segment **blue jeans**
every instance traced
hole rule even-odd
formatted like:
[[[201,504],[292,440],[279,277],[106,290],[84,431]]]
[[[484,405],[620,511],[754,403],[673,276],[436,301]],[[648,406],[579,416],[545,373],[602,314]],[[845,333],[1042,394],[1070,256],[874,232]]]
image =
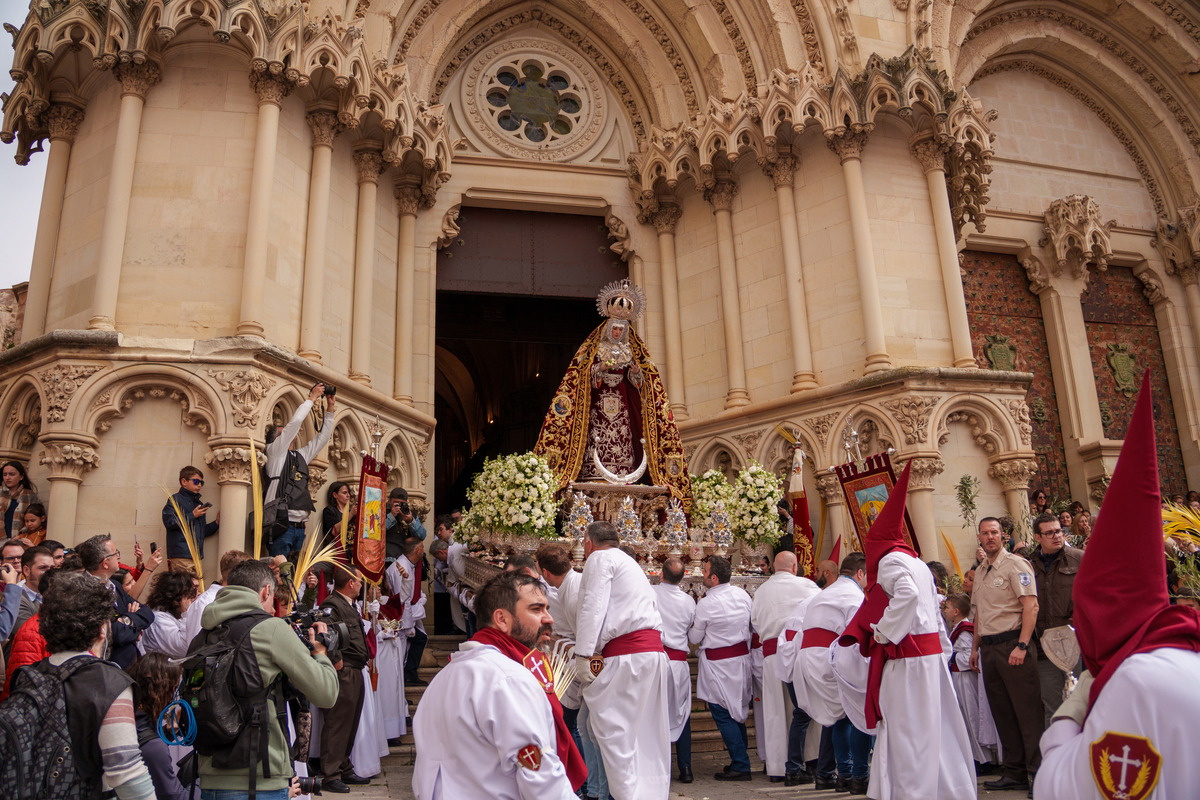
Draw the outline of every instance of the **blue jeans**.
[[[821,735],[816,771],[816,776],[825,779],[832,779],[836,777],[836,761],[834,753],[832,727],[823,727]]]
[[[609,795],[606,774],[601,753],[598,745],[591,735],[588,724],[589,711],[585,702],[581,706],[577,722],[583,745],[583,753],[588,773],[586,784],[588,796],[607,799]]]
[[[571,709],[563,706],[563,718],[565,723],[581,754],[583,753],[583,748],[580,733],[578,727],[578,718],[580,711],[579,709]]]
[[[793,683],[785,682],[785,687],[793,705],[793,713],[789,731],[788,748],[788,759],[785,770],[787,774],[799,774],[806,771],[803,752],[806,739],[807,729],[811,719],[807,713],[797,705]]]
[[[685,768],[690,769],[692,761],[690,715],[681,732],[679,737],[674,743],[676,746],[677,763],[681,771]]]
[[[708,707],[712,715],[713,720],[721,734],[731,760],[731,772],[751,773],[751,767],[747,752],[748,742],[748,736],[745,724],[733,721],[727,709],[717,704],[709,702]]]
[[[248,790],[222,790],[200,789],[200,800],[248,800],[249,796]],[[287,789],[271,791],[265,791],[258,789],[255,797],[264,800],[287,800],[289,793]]]
[[[867,779],[869,772],[869,764],[871,751],[875,738],[855,728],[848,718],[841,718],[831,727],[834,752],[840,777],[846,778]]]
[[[272,556],[283,555],[287,556],[290,552],[300,550],[304,542],[306,531],[306,524],[292,522],[286,531],[276,537],[269,546],[268,552]]]

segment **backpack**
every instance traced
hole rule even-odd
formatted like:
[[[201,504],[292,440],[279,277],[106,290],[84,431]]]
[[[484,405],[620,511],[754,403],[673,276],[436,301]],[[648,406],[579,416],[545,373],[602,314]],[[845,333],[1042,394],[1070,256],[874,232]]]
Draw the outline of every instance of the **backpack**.
[[[198,754],[212,758],[213,766],[219,769],[250,769],[249,796],[254,799],[259,760],[264,763],[264,777],[271,778],[268,755],[269,741],[267,699],[273,696],[276,712],[286,739],[286,703],[283,697],[282,673],[268,685],[264,685],[253,646],[249,639],[251,631],[260,623],[274,618],[261,610],[234,617],[212,630],[204,631],[192,641],[188,654],[181,664],[183,673],[179,698],[193,708],[196,725],[194,748]]]
[[[55,668],[47,661],[19,668],[14,675],[12,693],[0,707],[0,796],[13,800],[81,800],[100,796],[100,780],[85,778],[77,768],[68,723],[64,684],[77,670],[99,660],[91,657],[75,657]]]

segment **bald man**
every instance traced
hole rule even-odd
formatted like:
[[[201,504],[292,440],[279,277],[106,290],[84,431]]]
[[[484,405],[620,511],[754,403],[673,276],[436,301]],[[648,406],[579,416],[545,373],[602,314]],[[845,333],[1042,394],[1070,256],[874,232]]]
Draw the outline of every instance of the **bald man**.
[[[790,676],[777,673],[778,646],[786,624],[800,605],[819,593],[818,585],[807,578],[797,577],[798,562],[794,552],[782,551],[775,556],[773,575],[755,591],[750,623],[762,642],[763,656],[762,703],[762,719],[755,719],[757,737],[764,745],[767,772],[772,782],[783,782],[789,787],[811,782],[803,760],[803,749],[809,718],[802,709],[797,708],[787,685]]]
[[[840,576],[839,564],[831,560],[825,560],[818,564],[815,571],[814,580],[817,586],[822,589],[837,581]]]

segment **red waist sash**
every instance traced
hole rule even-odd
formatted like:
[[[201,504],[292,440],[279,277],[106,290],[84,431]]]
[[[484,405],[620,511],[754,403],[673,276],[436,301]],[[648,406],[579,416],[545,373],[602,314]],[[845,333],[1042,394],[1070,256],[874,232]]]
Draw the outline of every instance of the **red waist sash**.
[[[942,655],[940,636],[936,633],[926,633],[907,636],[898,643],[883,645],[872,640],[866,702],[866,722],[872,728],[882,716],[879,700],[882,675],[885,664],[888,660],[920,657],[925,656]]]
[[[888,652],[888,659],[910,658],[942,654],[939,633],[925,633],[906,636],[902,641],[888,648],[894,647],[896,652]]]
[[[713,648],[708,648],[704,650],[706,657],[709,661],[725,660],[726,659],[749,655],[750,649],[744,641],[732,645]]]
[[[788,642],[792,641],[797,635],[798,631],[788,629],[785,631],[786,639]]]
[[[602,650],[601,654],[603,658],[650,652],[664,652],[660,632],[653,629],[643,629],[616,637],[607,643]]]
[[[687,662],[688,652],[685,650],[680,650],[668,647],[664,645],[663,649],[671,661]]]
[[[759,635],[753,632],[750,645],[750,649],[760,649],[762,645]]]
[[[828,648],[830,644],[837,640],[840,635],[827,629],[819,628],[805,629],[801,645],[801,649],[807,649],[817,647]]]
[[[764,658],[777,654],[778,641],[778,637],[765,640],[763,639],[762,646]]]

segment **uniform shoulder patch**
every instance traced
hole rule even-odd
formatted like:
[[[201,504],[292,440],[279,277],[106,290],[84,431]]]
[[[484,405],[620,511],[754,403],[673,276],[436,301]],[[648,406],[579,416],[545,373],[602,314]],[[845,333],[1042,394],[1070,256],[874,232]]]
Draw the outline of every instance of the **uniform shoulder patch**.
[[[518,761],[520,765],[532,771],[539,771],[542,758],[541,749],[536,745],[531,743],[522,748],[518,752]]]
[[[1090,765],[1096,786],[1104,800],[1143,800],[1151,794],[1159,778],[1162,759],[1148,738],[1107,731],[1104,736],[1090,745]]]
[[[1028,586],[1032,584],[1033,579],[1031,574],[1025,573],[1019,573],[1019,581],[1022,586]]]

